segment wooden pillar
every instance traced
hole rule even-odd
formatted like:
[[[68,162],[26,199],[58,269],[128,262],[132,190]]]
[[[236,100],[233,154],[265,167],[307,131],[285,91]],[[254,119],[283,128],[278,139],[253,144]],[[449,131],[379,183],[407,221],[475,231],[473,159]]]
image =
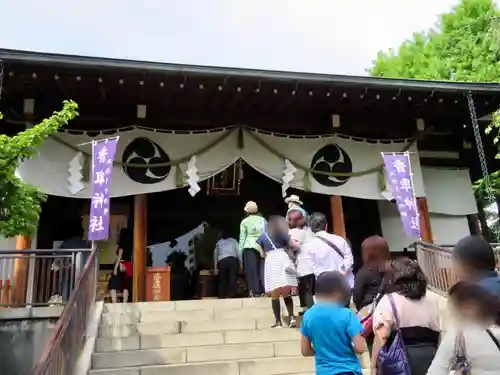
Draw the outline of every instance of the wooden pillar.
[[[421,240],[428,243],[432,244],[434,243],[433,238],[431,227],[430,216],[429,214],[427,201],[425,197],[417,197],[417,204],[420,217]]]
[[[145,300],[145,292],[147,257],[146,250],[147,240],[147,195],[143,194],[134,196],[134,217],[133,240],[133,302],[140,302]]]
[[[26,302],[26,289],[27,285],[28,273],[29,260],[27,256],[20,258],[15,258],[14,262],[12,278],[13,290],[11,304],[21,305]],[[22,236],[20,235],[16,237],[16,250],[26,250],[31,249],[31,238],[27,236]],[[21,253],[16,256],[21,256],[24,254]]]
[[[336,195],[330,197],[330,203],[332,222],[332,229],[333,233],[346,239],[346,234],[344,217],[342,203],[342,197]]]
[[[14,261],[12,279],[13,288],[12,299],[12,303],[21,305],[26,302],[26,291],[28,275],[29,260],[27,256],[20,258],[16,258]],[[34,125],[31,122],[34,116],[35,103],[35,99],[31,98],[24,98],[23,103],[23,114],[26,119],[25,128],[28,129]],[[31,237],[19,235],[16,238],[16,250],[26,250],[31,249]],[[18,256],[23,256],[21,252]]]

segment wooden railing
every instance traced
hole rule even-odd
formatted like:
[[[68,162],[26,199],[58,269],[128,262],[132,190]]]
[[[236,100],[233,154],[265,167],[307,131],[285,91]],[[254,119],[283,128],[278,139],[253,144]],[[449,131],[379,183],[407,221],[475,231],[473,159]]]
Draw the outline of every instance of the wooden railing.
[[[45,347],[42,355],[35,366],[32,375],[69,375],[74,374],[77,361],[84,346],[90,319],[94,312],[98,279],[99,262],[98,255],[98,250],[94,248],[81,274],[77,281],[74,289],[53,331],[50,339]]]
[[[0,250],[0,307],[14,307],[58,305],[62,305],[68,302],[70,296],[83,269],[84,262],[91,253],[91,249],[50,249],[14,250]]]
[[[452,271],[452,251],[453,245],[435,245],[418,241],[411,246],[415,249],[418,262],[428,280],[428,288],[441,294],[447,294],[449,289],[457,282],[457,280]],[[500,265],[500,244],[490,244],[494,248],[497,265]]]

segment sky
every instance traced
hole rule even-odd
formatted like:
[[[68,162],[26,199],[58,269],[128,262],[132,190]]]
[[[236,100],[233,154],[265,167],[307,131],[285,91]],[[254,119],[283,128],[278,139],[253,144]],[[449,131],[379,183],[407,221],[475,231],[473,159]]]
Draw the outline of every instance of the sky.
[[[0,48],[5,48],[57,53],[187,64],[304,72],[364,75],[379,51],[397,46],[414,32],[429,29],[435,25],[439,14],[449,11],[458,0],[218,0],[45,0],[0,0]]]

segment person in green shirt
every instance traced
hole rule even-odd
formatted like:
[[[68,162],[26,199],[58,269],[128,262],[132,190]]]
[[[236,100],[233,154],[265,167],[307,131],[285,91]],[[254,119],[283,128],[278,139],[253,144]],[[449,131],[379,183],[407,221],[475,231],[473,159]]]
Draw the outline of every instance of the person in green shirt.
[[[263,267],[264,261],[261,247],[257,244],[257,240],[266,230],[267,221],[259,214],[257,203],[250,201],[245,204],[244,209],[246,216],[242,221],[240,225],[239,250],[242,255],[243,262],[247,285],[250,297],[262,296],[264,294],[263,281]]]

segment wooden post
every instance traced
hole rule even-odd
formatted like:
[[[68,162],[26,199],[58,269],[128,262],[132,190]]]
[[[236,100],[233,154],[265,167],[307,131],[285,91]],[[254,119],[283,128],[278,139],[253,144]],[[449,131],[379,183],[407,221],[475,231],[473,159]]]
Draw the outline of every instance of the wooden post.
[[[482,236],[483,234],[481,229],[481,225],[478,214],[469,214],[468,216],[467,214],[468,225],[469,223],[470,234],[473,235]]]
[[[133,296],[133,302],[140,302],[145,300],[146,263],[147,259],[146,253],[147,237],[147,196],[144,194],[134,196],[134,218],[133,241]]]
[[[346,239],[346,234],[344,218],[342,203],[342,197],[336,195],[330,197],[330,203],[332,222],[332,227],[333,233]]]
[[[12,278],[12,303],[14,304],[23,305],[26,301],[26,294],[29,260],[27,256],[14,259],[14,262]],[[25,98],[23,101],[23,114],[26,119],[25,128],[28,129],[33,126],[30,121],[34,118],[35,100],[31,98]],[[31,249],[31,237],[19,235],[16,238],[16,250],[26,250]],[[24,254],[21,253],[16,256],[21,256]]]
[[[430,216],[429,214],[427,201],[425,197],[417,197],[417,204],[420,217],[421,237],[422,241],[433,244],[433,237],[431,227]]]
[[[16,258],[14,262],[12,278],[13,282],[12,304],[21,305],[25,303],[26,296],[26,292],[28,273],[28,269],[29,261],[27,256],[22,258]],[[26,250],[31,249],[31,241],[30,237],[26,236],[16,236],[16,250]],[[24,254],[21,253],[16,256],[21,256]]]

